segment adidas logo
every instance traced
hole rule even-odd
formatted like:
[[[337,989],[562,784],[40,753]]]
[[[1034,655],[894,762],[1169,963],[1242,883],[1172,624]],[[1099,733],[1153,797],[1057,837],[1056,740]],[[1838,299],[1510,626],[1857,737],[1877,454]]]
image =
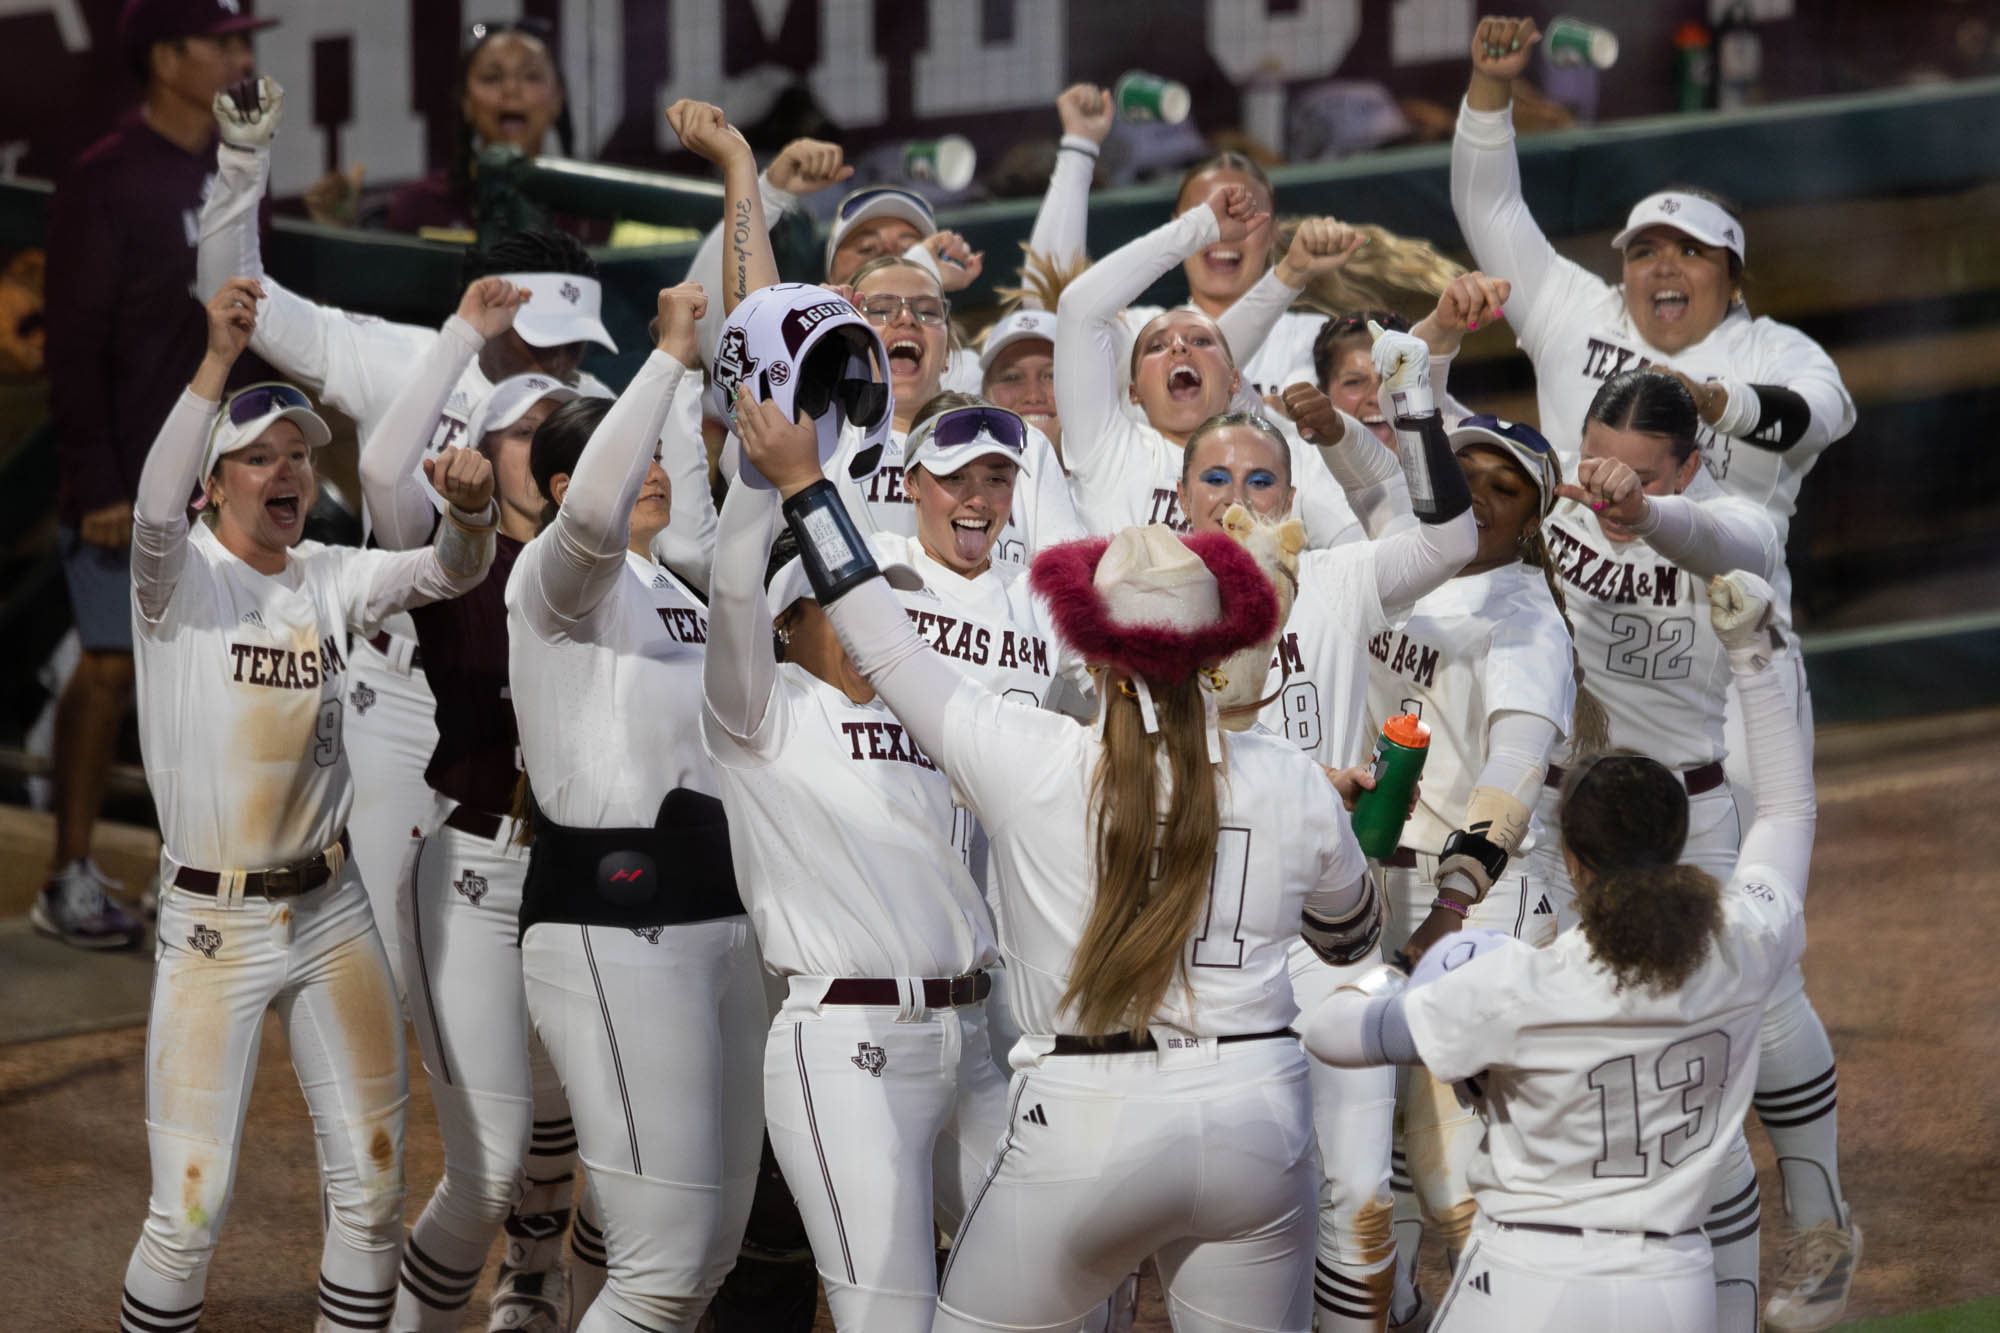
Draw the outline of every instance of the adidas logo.
[[[1490,1278],[1490,1271],[1484,1271],[1470,1280],[1467,1285],[1474,1290],[1487,1295],[1491,1295]]]
[[[1546,895],[1541,895],[1537,904],[1533,911],[1533,915],[1553,915],[1553,909]]]
[[[1049,1123],[1041,1105],[1037,1103],[1030,1111],[1021,1117],[1025,1122],[1045,1126]]]
[[[241,618],[240,623],[264,627],[264,622],[260,611],[254,609],[245,613]]]

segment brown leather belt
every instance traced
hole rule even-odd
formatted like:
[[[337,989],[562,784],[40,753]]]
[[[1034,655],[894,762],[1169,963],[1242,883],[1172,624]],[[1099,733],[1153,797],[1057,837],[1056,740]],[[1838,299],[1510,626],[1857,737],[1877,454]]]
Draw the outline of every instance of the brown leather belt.
[[[1055,1036],[1051,1055],[1089,1055],[1126,1054],[1158,1051],[1157,1043],[1150,1033],[1136,1039],[1129,1032],[1093,1037],[1059,1034]],[[1299,1035],[1291,1028],[1264,1032],[1222,1035],[1215,1039],[1220,1044],[1287,1038],[1297,1040]]]
[[[455,806],[444,822],[446,827],[490,840],[496,837],[505,822],[503,817],[463,804]]]
[[[242,894],[247,897],[284,898],[308,893],[324,885],[333,877],[334,870],[325,851],[289,866],[259,871],[245,872],[242,878]],[[216,897],[224,877],[222,873],[183,866],[177,869],[173,882],[175,887],[197,894]],[[352,857],[348,832],[343,829],[337,841],[343,863]]]
[[[823,1004],[898,1007],[904,1003],[903,983],[895,979],[840,978],[831,982],[822,998]],[[923,979],[923,1002],[926,1008],[962,1007],[982,1001],[991,993],[991,978],[981,969],[967,974],[950,978]]]
[[[393,658],[392,648],[397,636],[393,636],[385,631],[379,631],[366,640],[382,656]],[[409,671],[414,672],[422,669],[422,658],[420,650],[413,646],[409,657]]]
[[[1678,774],[1690,796],[1698,796],[1722,786],[1726,778],[1722,762],[1713,762],[1695,768],[1683,771]],[[1559,788],[1565,779],[1566,771],[1562,766],[1550,764],[1544,784],[1552,788]]]
[[[1656,1240],[1665,1240],[1698,1234],[1699,1228],[1673,1233],[1612,1228],[1581,1228],[1572,1226],[1524,1222],[1503,1222],[1495,1223],[1505,1229],[1533,1231],[1551,1234],[1581,1237],[1589,1234],[1632,1236],[1637,1235]]]

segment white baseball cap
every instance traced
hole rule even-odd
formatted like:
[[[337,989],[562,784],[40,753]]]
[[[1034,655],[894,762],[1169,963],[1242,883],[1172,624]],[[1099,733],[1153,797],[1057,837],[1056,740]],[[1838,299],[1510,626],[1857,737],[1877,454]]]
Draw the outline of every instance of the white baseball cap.
[[[777,616],[799,599],[817,600],[801,556],[794,556],[771,576],[766,589],[767,603],[773,615]],[[915,592],[925,587],[922,577],[910,564],[894,561],[878,561],[882,574],[892,588],[900,592]]]
[[[918,194],[898,187],[877,185],[856,190],[845,197],[837,207],[825,247],[824,262],[829,271],[839,244],[860,225],[884,217],[894,217],[908,222],[925,238],[937,231],[935,217],[929,204]]]
[[[1027,460],[1028,426],[1014,411],[984,403],[945,410],[925,420],[912,431],[905,444],[904,469],[923,467],[934,477],[947,476],[979,458],[993,456],[1015,463],[1025,472],[1031,471]]]
[[[1002,350],[1013,343],[1028,339],[1039,339],[1054,344],[1057,320],[1053,312],[1037,308],[1021,307],[1007,314],[988,331],[979,356],[979,364],[983,372],[989,371]]]
[[[1612,240],[1611,247],[1622,252],[1639,232],[1654,226],[1666,226],[1681,232],[1704,244],[1730,249],[1742,263],[1745,259],[1745,243],[1742,226],[1731,214],[1711,200],[1680,191],[1662,191],[1640,200],[1629,213],[1626,226]]]
[[[493,386],[474,408],[467,422],[466,447],[477,449],[487,434],[504,430],[519,421],[535,403],[551,398],[561,405],[584,395],[578,389],[542,373],[525,373],[506,378]]]
[[[615,353],[618,347],[601,320],[602,288],[598,279],[569,273],[535,272],[494,275],[531,293],[531,299],[519,309],[512,326],[525,342],[540,348],[581,342],[593,342]]]
[[[250,446],[278,420],[290,420],[299,428],[310,448],[319,449],[330,441],[331,431],[302,391],[287,383],[268,382],[250,385],[226,399],[209,434],[198,477],[204,481],[211,475],[222,457]]]

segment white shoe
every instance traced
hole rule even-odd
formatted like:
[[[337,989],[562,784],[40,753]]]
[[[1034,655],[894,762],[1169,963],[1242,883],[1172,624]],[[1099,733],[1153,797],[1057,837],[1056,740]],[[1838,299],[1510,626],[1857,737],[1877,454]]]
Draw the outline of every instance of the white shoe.
[[[76,947],[98,950],[135,948],[145,935],[145,927],[108,896],[106,892],[122,892],[124,886],[108,879],[88,858],[76,861],[48,879],[28,912],[34,929]]]
[[[1777,1333],[1812,1333],[1832,1327],[1842,1319],[1849,1297],[1853,1273],[1862,1258],[1862,1230],[1851,1221],[1845,1230],[1829,1220],[1795,1234],[1786,1245],[1775,1282],[1777,1293],[1767,1303],[1764,1317],[1767,1328]]]
[[[498,1277],[489,1309],[488,1333],[566,1333],[569,1326],[568,1287],[564,1270],[559,1266],[544,1272],[527,1272],[503,1267]]]

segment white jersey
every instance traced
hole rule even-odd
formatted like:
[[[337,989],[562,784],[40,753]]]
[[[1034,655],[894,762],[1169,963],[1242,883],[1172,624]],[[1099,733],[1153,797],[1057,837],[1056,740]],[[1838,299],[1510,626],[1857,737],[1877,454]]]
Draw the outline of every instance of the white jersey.
[[[1026,567],[998,562],[969,579],[928,556],[918,538],[877,533],[869,541],[880,564],[906,563],[923,578],[924,588],[897,593],[918,632],[934,650],[962,672],[1000,694],[1037,706],[1047,704],[1054,680],[1068,668],[1061,645],[1043,602],[1030,591]]]
[[[1074,505],[1060,460],[1046,435],[1031,425],[1028,429],[1027,468],[1018,473],[1009,519],[992,551],[993,559],[1026,564],[1044,548],[1087,535]],[[913,538],[917,530],[916,504],[905,483],[903,457],[908,433],[894,429],[885,443],[879,470],[872,477],[843,488],[853,506],[857,494],[865,512],[853,515],[863,531]],[[841,445],[827,469],[829,476],[849,465],[863,432],[850,424],[843,427]]]
[[[1522,202],[1510,111],[1483,113],[1463,108],[1453,146],[1452,193],[1455,212],[1480,268],[1508,276],[1515,286],[1507,317],[1535,367],[1541,430],[1563,457],[1566,475],[1574,478],[1588,406],[1603,381],[1623,371],[1660,363],[1696,379],[1785,386],[1803,396],[1811,411],[1811,422],[1798,442],[1782,452],[1702,427],[1699,440],[1704,465],[1728,492],[1766,507],[1783,523],[1794,512],[1800,483],[1825,447],[1852,429],[1856,411],[1831,357],[1801,331],[1736,306],[1706,338],[1672,355],[1645,342],[1629,317],[1622,290],[1555,252]],[[1771,582],[1788,604],[1790,576],[1781,566]]]
[[[1545,541],[1563,583],[1578,656],[1589,688],[1608,713],[1610,745],[1631,749],[1684,772],[1722,759],[1724,720],[1730,669],[1727,656],[1709,621],[1707,579],[1684,570],[1642,540],[1615,542],[1606,537],[1593,512],[1575,501],[1561,501],[1544,525]],[[1712,480],[1699,473],[1683,498],[1768,528],[1770,520],[1752,503],[1723,494]],[[1754,569],[1760,577],[1769,577],[1769,569]]]
[[[1095,840],[1089,787],[1102,748],[1095,728],[1009,701],[968,680],[945,704],[943,763],[991,838],[991,885],[1014,1014],[1033,1054],[1046,1053],[1050,1035],[1077,1030],[1060,1003],[1095,895]],[[1209,905],[1185,961],[1188,987],[1172,986],[1152,1024],[1164,1049],[1173,1035],[1211,1037],[1281,1030],[1298,1015],[1287,973],[1288,945],[1300,932],[1302,907],[1310,893],[1349,891],[1366,869],[1336,795],[1309,761],[1275,737],[1224,733],[1229,777],[1217,785],[1221,828]]]
[[[1700,969],[1678,991],[1656,996],[1636,986],[1619,993],[1579,928],[1567,930],[1547,949],[1505,947],[1489,951],[1402,997],[1408,1028],[1427,1069],[1445,1083],[1486,1073],[1486,1151],[1473,1158],[1468,1175],[1481,1212],[1496,1221],[1676,1233],[1700,1226],[1709,1204],[1709,1187],[1752,1099],[1765,1003],[1774,983],[1800,958],[1805,942],[1801,890],[1774,865],[1742,864],[1722,892],[1723,930]]]
[[[1276,696],[1259,713],[1260,722],[1328,768],[1342,768],[1365,760],[1372,740],[1365,721],[1368,682],[1366,643],[1391,623],[1377,591],[1375,542],[1358,542],[1330,550],[1302,552],[1298,569],[1299,585],[1291,612],[1280,634],[1263,694]]]
[[[302,542],[290,550],[282,574],[262,575],[224,548],[205,522],[196,522],[186,537],[185,557],[162,615],[150,623],[136,603],[133,614],[140,733],[147,780],[157,806],[165,853],[173,863],[208,870],[258,870],[293,864],[331,847],[346,825],[354,791],[342,735],[348,625],[371,629],[391,612],[464,590],[441,579],[431,547],[389,553]]]
[[[760,727],[752,737],[738,742],[705,710],[702,733],[719,775],[740,891],[755,925],[766,966],[780,975],[895,978],[957,976],[990,964],[996,957],[986,910],[953,838],[954,820],[950,783],[879,699],[860,705],[795,663],[782,663]]]
[[[1313,363],[1313,344],[1328,317],[1316,312],[1283,310],[1250,356],[1238,360],[1244,390],[1261,401],[1269,395],[1280,395],[1285,387],[1298,382],[1318,386],[1318,376]],[[1130,344],[1147,323],[1165,311],[1161,306],[1128,306],[1122,321],[1126,330],[1126,359],[1122,364],[1129,367]],[[1273,274],[1266,274],[1266,280],[1284,290]],[[1193,309],[1191,304],[1179,308]]]
[[[524,764],[539,808],[558,824],[580,828],[652,828],[666,796],[677,787],[717,797],[720,788],[699,736],[698,719],[707,618],[705,606],[665,568],[628,550],[620,578],[586,615],[575,620],[560,616],[543,595],[542,565],[553,557],[553,529],[528,542],[518,556],[507,587],[509,678]]]
[[[1371,736],[1394,714],[1414,712],[1432,729],[1418,801],[1405,826],[1401,842],[1416,851],[1438,854],[1450,832],[1459,828],[1487,756],[1488,727],[1494,715],[1506,711],[1528,713],[1553,723],[1559,737],[1568,731],[1575,695],[1570,638],[1540,570],[1518,562],[1451,580],[1418,601],[1406,617],[1369,638],[1368,728]],[[1537,840],[1532,829],[1520,846],[1523,852]]]

